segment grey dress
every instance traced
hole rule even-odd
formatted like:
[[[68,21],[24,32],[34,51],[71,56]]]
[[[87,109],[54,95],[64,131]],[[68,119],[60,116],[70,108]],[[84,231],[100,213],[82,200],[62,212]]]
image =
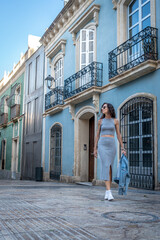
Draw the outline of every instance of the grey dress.
[[[100,132],[100,137],[98,143],[98,153],[101,160],[101,180],[109,181],[109,175],[110,165],[113,169],[113,165],[116,153],[116,148],[115,141],[114,137],[107,137],[102,137],[102,135],[112,135],[114,136],[115,132],[115,127],[114,120],[113,118],[107,119],[108,118],[103,118],[102,120]]]

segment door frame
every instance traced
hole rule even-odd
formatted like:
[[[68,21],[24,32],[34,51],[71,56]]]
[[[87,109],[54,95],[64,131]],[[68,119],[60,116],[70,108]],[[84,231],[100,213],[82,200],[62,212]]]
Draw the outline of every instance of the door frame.
[[[97,114],[94,107],[90,106],[84,106],[86,107],[82,107],[76,114],[74,120],[74,175],[77,180],[81,181],[82,177],[81,168],[81,160],[82,162],[81,155],[81,144],[79,136],[80,136],[80,118],[85,114],[92,114],[92,117],[93,115],[95,119],[94,126],[94,137],[96,137],[96,132],[98,121]],[[94,179],[93,181],[97,179],[97,158],[94,158]],[[89,164],[89,160],[88,158],[88,162]],[[89,148],[88,151],[89,153]],[[88,119],[89,121],[89,118]]]

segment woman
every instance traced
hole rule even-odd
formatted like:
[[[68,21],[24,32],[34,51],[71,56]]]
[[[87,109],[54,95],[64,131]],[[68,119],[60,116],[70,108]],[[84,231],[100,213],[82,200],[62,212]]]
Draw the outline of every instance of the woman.
[[[116,130],[117,137],[119,142],[121,146],[121,153],[126,155],[126,152],[123,145],[122,139],[119,128],[119,122],[115,117],[115,111],[113,106],[109,103],[103,103],[101,110],[102,114],[101,118],[98,122],[98,126],[97,135],[95,140],[94,155],[97,159],[97,144],[98,146],[98,152],[99,156],[100,156],[102,169],[101,170],[101,179],[105,181],[106,190],[104,199],[107,200],[112,200],[114,199],[111,192],[112,173],[112,169],[114,160],[116,153],[116,148],[114,136]]]

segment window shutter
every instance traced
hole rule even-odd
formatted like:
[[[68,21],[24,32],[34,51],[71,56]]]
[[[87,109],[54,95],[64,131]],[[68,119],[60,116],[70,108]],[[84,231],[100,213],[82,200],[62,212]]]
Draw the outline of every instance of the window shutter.
[[[80,32],[80,69],[84,68],[86,66],[95,60],[95,55],[94,51],[95,47],[95,37],[94,30],[88,29],[82,29]]]

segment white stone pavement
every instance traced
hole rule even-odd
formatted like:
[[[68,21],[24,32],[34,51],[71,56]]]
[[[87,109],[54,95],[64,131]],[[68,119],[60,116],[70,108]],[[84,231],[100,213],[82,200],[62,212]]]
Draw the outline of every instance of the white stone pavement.
[[[106,239],[115,240],[133,240],[145,240],[160,239],[160,192],[139,190],[135,189],[129,189],[127,196],[118,196],[117,189],[113,189],[114,201],[110,202],[103,199],[104,195],[104,187],[78,185],[74,184],[67,184],[55,182],[16,181],[0,180],[0,239],[23,239],[27,240],[32,239],[66,239],[85,240],[89,239],[108,240]]]

